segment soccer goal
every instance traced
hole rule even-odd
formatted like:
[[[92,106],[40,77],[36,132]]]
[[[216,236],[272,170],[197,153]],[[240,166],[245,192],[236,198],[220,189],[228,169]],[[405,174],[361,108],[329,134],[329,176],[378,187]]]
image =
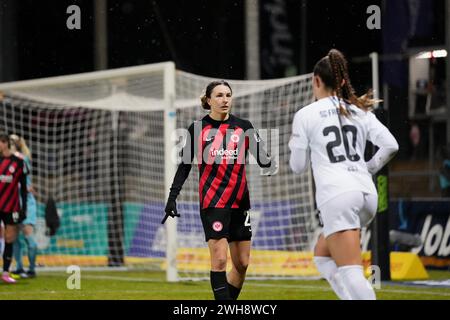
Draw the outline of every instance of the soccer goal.
[[[38,202],[37,240],[39,249],[38,265],[48,267],[64,267],[70,265],[85,267],[123,267],[166,271],[168,281],[208,278],[209,274],[209,256],[199,215],[198,192],[198,171],[195,165],[177,201],[181,219],[169,219],[165,225],[161,225],[165,203],[176,168],[174,160],[177,128],[187,128],[193,120],[197,120],[206,114],[200,107],[199,97],[212,79],[176,70],[172,62],[67,76],[0,84],[0,90],[3,94],[1,130],[24,136],[32,152],[32,176]],[[274,177],[261,176],[257,165],[248,165],[247,170],[252,207],[251,214],[253,238],[251,262],[247,275],[257,278],[299,277],[315,275],[310,252],[318,231],[314,208],[312,174],[294,175],[289,168],[289,141],[293,116],[298,109],[312,102],[311,74],[282,79],[253,81],[229,81],[233,89],[233,113],[251,121],[256,128],[276,133],[276,139],[269,139],[278,151],[280,170]],[[51,237],[46,236],[44,214],[46,201],[51,197],[56,201],[62,224],[56,235]]]

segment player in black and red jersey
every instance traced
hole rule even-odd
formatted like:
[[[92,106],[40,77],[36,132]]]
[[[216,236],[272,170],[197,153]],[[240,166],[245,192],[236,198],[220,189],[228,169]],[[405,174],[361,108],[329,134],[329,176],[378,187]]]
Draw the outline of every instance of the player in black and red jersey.
[[[4,133],[0,133],[0,218],[5,225],[5,247],[3,255],[3,273],[1,278],[4,283],[15,283],[14,279],[10,277],[9,270],[11,263],[13,251],[13,244],[16,239],[18,231],[17,225],[26,219],[27,197],[27,184],[26,177],[28,170],[24,160],[11,153],[10,148],[10,139],[8,134]]]
[[[176,206],[176,199],[191,169],[194,156],[197,160],[199,169],[199,182],[200,214],[211,257],[211,284],[216,300],[237,299],[243,285],[249,260],[252,234],[251,230],[249,210],[250,206],[250,198],[245,168],[248,151],[252,154],[261,168],[265,168],[267,174],[275,174],[277,169],[276,162],[272,160],[265,150],[264,145],[258,133],[249,121],[237,117],[230,113],[232,102],[232,89],[226,81],[214,81],[207,86],[205,94],[201,99],[203,108],[211,112],[201,120],[194,122],[189,128],[182,152],[182,160],[175,175],[165,210],[167,216],[179,216]],[[230,250],[232,264],[232,268],[227,277],[226,270],[228,246]]]

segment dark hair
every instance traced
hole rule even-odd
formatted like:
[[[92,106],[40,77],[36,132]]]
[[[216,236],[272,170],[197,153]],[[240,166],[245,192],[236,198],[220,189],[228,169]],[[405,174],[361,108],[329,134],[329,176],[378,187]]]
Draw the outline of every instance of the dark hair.
[[[221,80],[217,81],[213,81],[207,85],[209,86],[206,87],[205,93],[204,95],[200,97],[201,101],[201,105],[203,109],[208,110],[212,109],[211,108],[207,101],[208,98],[211,98],[211,94],[215,87],[219,85],[223,85],[227,86],[230,90],[232,92],[231,86],[224,80]]]
[[[315,76],[319,76],[327,88],[335,90],[339,99],[344,99],[345,101],[355,105],[361,109],[368,111],[372,109],[373,105],[381,101],[372,99],[372,90],[370,90],[364,95],[360,97],[357,97],[351,83],[348,71],[348,63],[343,53],[335,49],[329,51],[328,55],[322,58],[315,66],[313,71]],[[350,116],[345,108],[339,103],[339,107],[340,113],[346,116]]]
[[[8,148],[10,148],[11,144],[10,138],[8,134],[4,132],[0,132],[0,141],[5,142],[9,143],[8,144]]]

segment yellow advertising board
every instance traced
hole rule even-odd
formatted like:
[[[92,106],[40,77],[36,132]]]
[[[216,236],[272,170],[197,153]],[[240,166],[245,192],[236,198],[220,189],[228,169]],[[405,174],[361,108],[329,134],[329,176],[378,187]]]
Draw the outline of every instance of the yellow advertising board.
[[[296,252],[274,251],[252,250],[248,271],[248,275],[267,276],[294,276],[303,277],[320,276],[314,264],[312,252]],[[420,259],[416,254],[404,252],[391,252],[391,276],[392,280],[416,280],[427,279],[428,275]],[[210,258],[208,248],[185,248],[179,250],[177,254],[177,267],[180,272],[208,272],[210,269]],[[366,276],[370,276],[371,257],[370,252],[366,252],[362,255]],[[229,256],[227,266],[229,271],[231,267],[231,260]]]

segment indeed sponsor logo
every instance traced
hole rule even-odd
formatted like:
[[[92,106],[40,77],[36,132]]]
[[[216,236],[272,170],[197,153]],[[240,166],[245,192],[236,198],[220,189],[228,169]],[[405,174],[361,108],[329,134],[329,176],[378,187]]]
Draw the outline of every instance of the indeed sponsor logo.
[[[225,149],[221,148],[223,149],[214,149],[210,151],[210,155],[213,157],[215,157],[219,156],[223,158],[232,159],[237,159],[238,155],[238,149],[231,150]]]
[[[13,176],[9,175],[0,175],[0,182],[7,183],[11,183],[13,179]]]

